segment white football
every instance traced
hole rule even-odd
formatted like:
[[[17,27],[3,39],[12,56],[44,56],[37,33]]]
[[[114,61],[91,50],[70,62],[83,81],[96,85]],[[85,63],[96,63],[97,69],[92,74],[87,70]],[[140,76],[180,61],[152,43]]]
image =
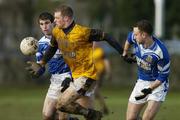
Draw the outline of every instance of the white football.
[[[38,40],[36,38],[32,37],[26,37],[21,41],[20,45],[20,48],[21,52],[25,55],[30,55],[28,56],[33,55],[37,52],[38,48]]]

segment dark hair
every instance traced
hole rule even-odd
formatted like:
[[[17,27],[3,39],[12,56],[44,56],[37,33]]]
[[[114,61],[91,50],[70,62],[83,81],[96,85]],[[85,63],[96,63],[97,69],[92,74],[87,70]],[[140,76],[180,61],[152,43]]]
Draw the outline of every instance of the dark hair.
[[[62,16],[67,16],[71,18],[73,18],[73,13],[74,15],[72,8],[69,6],[65,5],[62,5],[58,6],[55,10],[55,12],[61,12]]]
[[[154,34],[153,33],[153,28],[151,24],[148,20],[140,20],[142,21],[138,21],[134,26],[134,27],[138,27],[139,30],[145,32],[150,35]]]
[[[54,21],[54,17],[51,13],[47,12],[43,12],[39,15],[38,22],[39,24],[39,20],[50,20],[52,24]]]

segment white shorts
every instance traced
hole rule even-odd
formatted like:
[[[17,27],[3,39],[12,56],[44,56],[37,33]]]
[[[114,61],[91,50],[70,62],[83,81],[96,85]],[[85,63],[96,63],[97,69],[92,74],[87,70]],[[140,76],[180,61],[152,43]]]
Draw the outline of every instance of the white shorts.
[[[70,86],[71,88],[77,90],[75,91],[79,91],[81,88],[84,88],[84,86],[88,78],[86,77],[80,77],[78,78],[73,80],[73,82],[71,82]],[[85,94],[85,96],[92,97],[94,95],[95,87],[95,83],[96,83],[95,81],[93,85],[91,85],[91,86]]]
[[[153,81],[148,81],[140,80],[141,79],[137,80],[137,82],[130,96],[129,101],[129,102],[137,104],[141,104],[146,102],[150,100],[157,101],[164,101],[168,90],[169,84],[166,82],[163,83],[158,87],[153,90],[151,94],[147,95],[144,99],[139,100],[135,100],[135,96],[137,96],[142,95],[142,94],[141,90],[145,88],[148,88],[152,82],[155,82]]]
[[[51,78],[50,79],[51,84],[50,85],[47,93],[47,97],[54,99],[57,99],[60,94],[61,96],[61,92],[62,86],[61,85],[64,79],[65,81],[65,78],[71,78],[71,75],[68,71],[67,73],[59,74],[52,74]]]

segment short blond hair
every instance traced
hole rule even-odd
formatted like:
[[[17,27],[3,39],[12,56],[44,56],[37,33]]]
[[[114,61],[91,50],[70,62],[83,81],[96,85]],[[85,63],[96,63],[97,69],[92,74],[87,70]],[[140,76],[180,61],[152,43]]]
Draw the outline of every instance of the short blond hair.
[[[67,16],[71,18],[73,18],[73,13],[74,15],[73,10],[70,6],[66,5],[61,5],[59,6],[55,9],[55,12],[61,12],[62,16]]]

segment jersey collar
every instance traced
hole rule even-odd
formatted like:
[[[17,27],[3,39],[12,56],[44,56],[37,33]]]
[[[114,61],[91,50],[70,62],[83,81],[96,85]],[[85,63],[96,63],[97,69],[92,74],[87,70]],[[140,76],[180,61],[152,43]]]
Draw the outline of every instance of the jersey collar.
[[[74,27],[75,26],[75,22],[74,21],[66,28],[62,29],[65,34],[68,34],[70,31],[71,33],[71,31]]]

